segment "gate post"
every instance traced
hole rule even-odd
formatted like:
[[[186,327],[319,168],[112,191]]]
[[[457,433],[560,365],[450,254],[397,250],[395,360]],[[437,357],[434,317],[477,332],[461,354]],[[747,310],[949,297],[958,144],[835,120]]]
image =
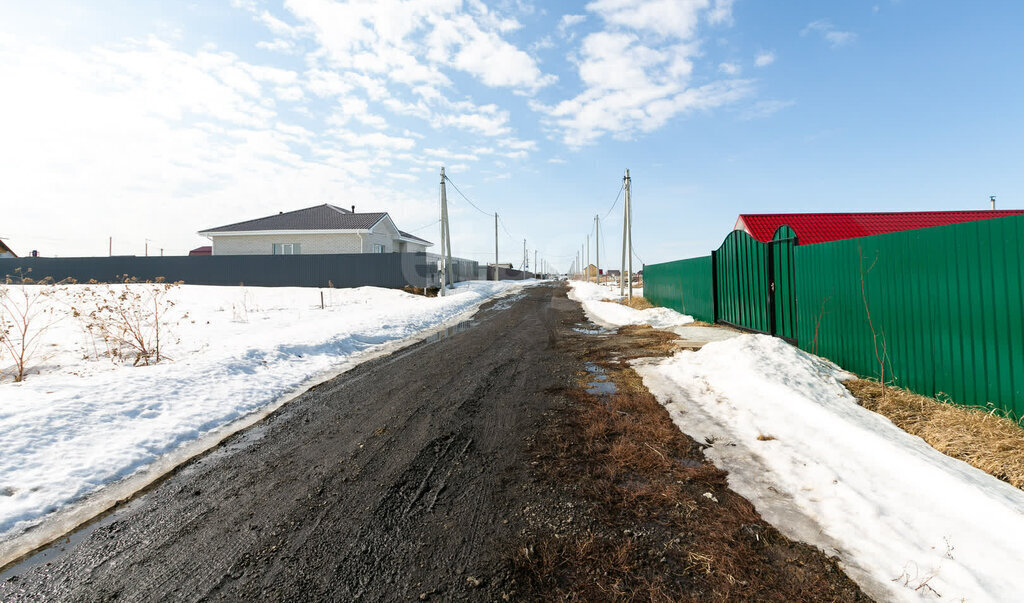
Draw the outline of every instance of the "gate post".
[[[711,279],[712,295],[713,301],[712,324],[717,324],[719,316],[718,292],[717,265],[717,250],[712,250],[711,255]]]
[[[769,328],[770,334],[774,336],[778,334],[777,328],[776,311],[776,291],[774,263],[774,241],[769,241],[767,245],[767,292],[768,298]]]

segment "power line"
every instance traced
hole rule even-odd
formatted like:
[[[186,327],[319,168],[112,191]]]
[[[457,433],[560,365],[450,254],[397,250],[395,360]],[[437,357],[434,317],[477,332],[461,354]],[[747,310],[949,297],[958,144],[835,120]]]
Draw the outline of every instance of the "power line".
[[[445,178],[466,201],[474,208],[481,213],[488,216],[493,216],[495,212],[487,212],[483,210],[471,201],[457,186],[446,174]]]
[[[441,221],[439,220],[435,220],[435,221],[429,224],[422,226],[418,228],[407,231],[405,232],[414,233],[436,225]]]
[[[500,224],[502,228],[508,236],[514,239],[516,239],[509,231],[506,226],[503,220],[499,214],[499,224]]]
[[[610,216],[612,212],[615,208],[622,193],[624,189],[624,182],[620,187],[619,191],[613,204],[609,210],[602,219],[603,220]]]

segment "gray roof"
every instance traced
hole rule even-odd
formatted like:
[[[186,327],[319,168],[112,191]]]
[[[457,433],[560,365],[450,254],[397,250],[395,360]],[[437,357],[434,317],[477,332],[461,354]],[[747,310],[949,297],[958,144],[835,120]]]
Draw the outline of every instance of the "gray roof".
[[[362,230],[369,229],[388,214],[382,212],[366,213],[354,213],[348,210],[328,204],[316,206],[222,226],[200,231],[206,233],[281,230]]]
[[[283,231],[304,230],[368,230],[389,214],[385,212],[355,213],[346,209],[328,204],[316,206],[222,226],[199,231],[203,233],[217,233],[279,230]],[[431,242],[399,230],[400,236],[432,246]]]
[[[399,230],[399,234],[404,238],[410,239],[421,242],[428,245],[433,245],[433,243],[431,242],[403,231]]]

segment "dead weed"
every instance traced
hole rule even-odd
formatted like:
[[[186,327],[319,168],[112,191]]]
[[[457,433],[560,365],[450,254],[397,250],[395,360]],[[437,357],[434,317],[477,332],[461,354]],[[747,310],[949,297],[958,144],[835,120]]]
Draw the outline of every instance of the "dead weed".
[[[891,386],[886,386],[884,397],[881,385],[874,380],[859,379],[846,382],[846,386],[864,407],[885,416],[902,429],[923,439],[940,452],[963,461],[1019,488],[1024,488],[1024,431],[1019,424],[1008,418],[999,416],[978,407],[968,407],[947,403]]]
[[[512,556],[512,566],[527,599],[558,600],[665,601],[694,600],[863,600],[863,595],[829,557],[808,546],[789,541],[762,521],[751,504],[728,489],[725,472],[705,460],[700,446],[680,431],[628,363],[629,358],[671,354],[676,336],[643,326],[621,328],[613,343],[592,343],[585,357],[603,369],[617,388],[617,393],[599,397],[586,392],[586,381],[566,392],[572,404],[539,442],[537,471],[541,480],[557,490],[571,493],[573,505],[593,526],[584,529],[578,520],[568,532],[542,532]]]

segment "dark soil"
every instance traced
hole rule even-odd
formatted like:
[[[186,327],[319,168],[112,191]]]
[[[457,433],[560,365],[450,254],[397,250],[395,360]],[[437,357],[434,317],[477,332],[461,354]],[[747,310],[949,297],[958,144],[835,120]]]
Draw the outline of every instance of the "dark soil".
[[[858,600],[864,597],[827,556],[787,540],[761,521],[749,503],[725,488],[725,474],[704,462],[700,447],[679,432],[622,361],[672,349],[671,337],[648,329],[629,329],[618,335],[585,334],[572,329],[587,326],[579,307],[557,287],[536,287],[483,308],[470,329],[458,329],[361,366],[310,391],[210,453],[192,461],[126,507],[89,529],[78,542],[42,565],[24,566],[0,586],[0,601],[225,600],[318,601],[617,599],[686,600]],[[586,393],[595,376],[604,369],[619,391],[611,395]]]
[[[623,327],[615,335],[599,337],[565,334],[559,346],[575,351],[591,370],[578,373],[578,384],[562,393],[571,401],[549,423],[533,448],[533,479],[547,487],[547,500],[524,511],[528,525],[518,542],[506,552],[506,562],[524,598],[549,600],[694,601],[869,601],[833,560],[809,545],[790,541],[762,520],[750,503],[727,488],[725,473],[704,460],[703,447],[677,429],[666,411],[647,390],[627,362],[636,358],[668,355],[677,347],[675,335],[645,327]],[[594,389],[595,377],[614,383],[614,393],[607,393],[608,387]]]

